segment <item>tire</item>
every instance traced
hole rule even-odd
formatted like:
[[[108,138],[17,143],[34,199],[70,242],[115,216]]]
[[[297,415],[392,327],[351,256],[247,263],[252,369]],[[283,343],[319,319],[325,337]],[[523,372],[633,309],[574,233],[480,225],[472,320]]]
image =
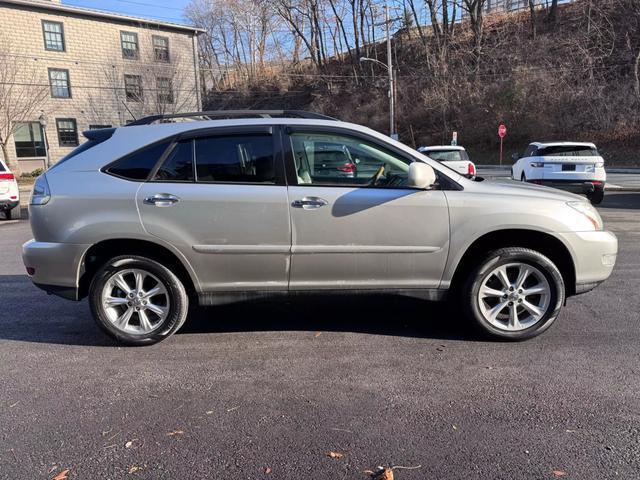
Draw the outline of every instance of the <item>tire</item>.
[[[168,269],[154,260],[139,256],[119,256],[110,260],[97,271],[91,283],[89,291],[89,301],[92,314],[99,327],[107,334],[119,342],[130,345],[150,345],[166,339],[177,331],[185,322],[189,308],[189,299],[184,286],[178,277]],[[106,297],[112,302],[107,306]],[[152,291],[153,295],[147,296]]]
[[[561,273],[551,260],[537,251],[515,247],[510,247],[497,250],[489,253],[470,274],[462,290],[462,304],[471,323],[482,334],[490,339],[508,341],[518,341],[535,337],[548,329],[557,318],[565,299],[565,287]],[[521,289],[516,285],[519,274],[528,270],[530,274],[524,278]],[[509,282],[500,279],[499,269],[505,271]],[[527,291],[534,292],[538,290],[543,293],[526,295]],[[532,314],[532,307],[536,309],[537,315]],[[515,287],[510,291],[506,283]],[[512,320],[512,311],[515,311],[515,320]],[[495,318],[490,319],[492,313],[496,313]],[[504,303],[503,309],[498,308]]]
[[[593,205],[598,205],[603,201],[604,197],[604,187],[599,187],[594,190],[591,194],[587,195],[587,197]]]
[[[12,209],[9,209],[4,211],[5,219],[7,220],[11,220],[12,218]]]
[[[523,182],[527,182],[527,180],[524,171],[521,175],[521,181]]]

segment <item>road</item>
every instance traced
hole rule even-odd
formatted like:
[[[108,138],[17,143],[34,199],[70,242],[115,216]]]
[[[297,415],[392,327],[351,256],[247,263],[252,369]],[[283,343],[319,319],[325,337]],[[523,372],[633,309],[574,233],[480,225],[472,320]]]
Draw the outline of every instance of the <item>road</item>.
[[[423,302],[388,298],[353,300],[329,298],[201,310],[178,335],[154,347],[121,348],[106,339],[92,322],[86,302],[74,303],[48,296],[31,285],[19,260],[19,245],[31,236],[25,221],[0,227],[0,474],[5,479],[50,479],[68,468],[68,479],[179,479],[365,479],[364,471],[380,465],[421,466],[413,470],[396,469],[395,479],[640,479],[640,193],[609,194],[600,209],[608,228],[620,236],[620,256],[612,278],[593,292],[571,299],[554,327],[541,337],[517,344],[480,341],[465,331],[454,311]],[[327,457],[329,451],[344,453],[340,460]]]

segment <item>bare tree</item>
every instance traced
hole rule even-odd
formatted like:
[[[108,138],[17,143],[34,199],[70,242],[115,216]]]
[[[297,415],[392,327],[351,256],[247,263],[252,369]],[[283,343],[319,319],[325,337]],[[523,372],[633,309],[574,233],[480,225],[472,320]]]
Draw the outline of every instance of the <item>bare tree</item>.
[[[21,122],[32,120],[34,116],[42,107],[49,93],[49,87],[41,69],[36,68],[29,59],[13,49],[11,43],[0,33],[0,147],[5,161],[13,172],[20,174],[20,166],[16,159],[9,153],[8,142],[15,133]]]
[[[479,63],[481,52],[483,37],[483,25],[484,21],[483,8],[487,0],[463,0],[463,8],[468,12],[470,24],[474,35],[474,46],[473,51],[477,67],[479,67]]]

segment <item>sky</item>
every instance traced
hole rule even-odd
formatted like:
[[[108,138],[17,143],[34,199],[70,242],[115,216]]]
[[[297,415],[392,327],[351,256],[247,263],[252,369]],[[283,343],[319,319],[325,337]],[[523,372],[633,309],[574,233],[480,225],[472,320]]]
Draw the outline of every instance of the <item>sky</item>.
[[[108,11],[148,18],[152,18],[164,21],[178,23],[189,23],[183,16],[183,10],[190,0],[62,0],[62,3],[67,5],[91,8],[99,10]]]

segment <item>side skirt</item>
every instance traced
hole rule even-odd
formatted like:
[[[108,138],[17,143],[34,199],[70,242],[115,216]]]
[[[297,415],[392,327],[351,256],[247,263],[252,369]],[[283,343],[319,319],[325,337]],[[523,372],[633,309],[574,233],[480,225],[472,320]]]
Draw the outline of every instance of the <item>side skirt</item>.
[[[262,291],[258,290],[254,291],[240,291],[236,292],[224,291],[218,291],[202,292],[198,294],[199,305],[204,306],[212,306],[246,302],[260,300],[270,300],[278,298],[284,298],[312,296],[362,296],[391,295],[414,298],[430,301],[442,301],[446,299],[447,289],[334,289],[319,289],[317,290],[298,290],[288,291],[282,290]]]

